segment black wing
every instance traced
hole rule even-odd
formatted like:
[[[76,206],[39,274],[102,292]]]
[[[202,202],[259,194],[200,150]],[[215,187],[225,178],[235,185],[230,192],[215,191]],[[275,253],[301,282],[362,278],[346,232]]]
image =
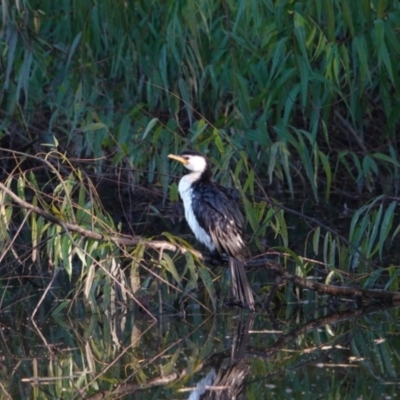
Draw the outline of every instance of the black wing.
[[[243,238],[244,220],[239,208],[229,189],[224,188],[214,183],[206,182],[198,182],[193,185],[192,200],[192,205],[195,216],[201,226],[210,236],[216,248],[219,253],[226,253],[230,256],[240,259],[245,259],[247,256],[247,248]]]

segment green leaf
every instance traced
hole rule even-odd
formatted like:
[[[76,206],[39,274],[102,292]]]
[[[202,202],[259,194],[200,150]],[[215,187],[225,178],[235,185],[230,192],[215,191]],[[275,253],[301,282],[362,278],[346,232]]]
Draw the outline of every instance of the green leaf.
[[[277,228],[279,227],[276,232],[278,235],[278,232],[282,240],[285,247],[288,247],[288,240],[289,242],[287,227],[283,209],[279,209],[279,210],[275,212],[275,216],[277,223]]]
[[[308,97],[307,99],[309,84],[309,73],[310,71],[309,64],[303,57],[299,57],[298,60],[299,67],[300,73],[300,79],[302,106],[305,108],[308,102]]]
[[[343,18],[345,22],[349,28],[352,38],[355,34],[355,30],[353,22],[353,16],[352,11],[350,5],[352,4],[346,0],[342,0],[341,3],[343,15]],[[325,0],[329,3],[333,3],[329,0]],[[331,38],[332,42],[334,39]]]
[[[329,201],[331,189],[332,181],[332,175],[331,166],[329,162],[329,157],[319,150],[318,152],[319,156],[320,159],[325,172],[326,179],[326,183],[325,200]]]
[[[213,306],[213,309],[216,310],[217,308],[217,300],[214,286],[212,278],[207,268],[203,265],[202,265],[198,268],[198,272],[202,281],[205,286],[208,293]]]
[[[197,289],[198,285],[197,286],[198,278],[198,272],[192,254],[186,251],[185,255],[186,263],[186,267],[189,271],[190,276],[185,288],[183,296],[187,295],[186,294],[194,289]]]
[[[367,289],[372,287],[381,275],[384,270],[385,269],[378,269],[374,271],[364,283],[363,286],[364,289]]]
[[[148,134],[151,130],[156,124],[158,121],[158,119],[156,118],[154,118],[150,120],[146,127],[142,137],[142,140],[146,139],[146,138]]]
[[[319,246],[320,234],[321,228],[319,227],[317,227],[314,232],[313,237],[313,248],[315,255],[318,255],[319,250]]]
[[[191,136],[191,141],[192,143],[196,141],[197,137],[201,135],[208,126],[208,125],[204,119],[202,119],[200,120],[195,122],[193,125],[192,131],[193,133]]]
[[[363,34],[359,34],[361,35],[357,35],[353,40],[353,43],[358,56],[358,59],[360,66],[361,71],[363,72],[369,81],[371,81],[370,71],[368,63],[368,58],[367,56],[369,53],[368,47],[366,43],[365,37]]]
[[[398,278],[400,274],[400,268],[397,266],[390,266],[388,270],[390,278],[389,280],[386,284],[384,290],[387,290],[398,291],[399,284],[398,280],[399,282]]]
[[[53,310],[51,314],[53,318],[59,315],[61,312],[63,310],[69,306],[70,306],[71,302],[71,300],[69,299],[67,300],[65,300],[58,304],[56,308]]]
[[[269,146],[270,141],[269,137],[266,131],[264,130],[258,129],[256,130],[248,130],[248,132],[246,132],[246,138],[248,141],[257,143],[265,147]]]
[[[19,36],[17,27],[15,25],[14,29],[8,29],[7,36],[8,51],[7,58],[7,64],[4,83],[3,90],[8,90],[9,88],[10,76],[15,60],[15,52],[18,41],[19,42],[18,38]]]
[[[400,231],[400,224],[399,224],[392,235],[391,239],[393,243],[393,241],[394,239]]]
[[[79,128],[79,132],[83,132],[82,133],[91,131],[95,131],[101,129],[106,128],[106,125],[102,123],[98,122],[94,123],[90,123],[86,125]]]
[[[373,153],[372,155],[375,159],[387,162],[388,163],[395,165],[396,167],[400,167],[400,163],[392,156],[389,156],[385,154],[381,153]]]
[[[162,261],[161,259],[160,263],[167,271],[171,273],[171,274],[179,285],[181,283],[182,279],[180,275],[178,273],[174,263],[170,256],[166,253],[164,252],[162,256]]]
[[[328,36],[330,41],[333,42],[335,41],[335,17],[334,4],[335,3],[330,0],[325,0],[324,5],[325,10],[326,14],[327,23],[328,31]]]
[[[179,201],[179,195],[178,186],[175,181],[169,186],[170,192],[170,199],[171,203],[174,203]]]
[[[393,71],[391,62],[391,58],[390,56],[384,40],[384,21],[378,19],[374,21],[375,26],[376,40],[376,47],[378,50],[378,57],[379,67],[381,67],[382,61],[385,66],[393,85],[394,83],[395,85]]]
[[[366,255],[369,259],[373,254],[372,255],[371,252],[381,224],[380,225],[382,214],[383,208],[383,204],[381,204],[378,209],[378,211],[374,213],[372,221],[373,225],[372,228],[372,232],[369,234],[367,252],[366,250]]]
[[[306,272],[305,265],[303,258],[301,257],[295,252],[289,248],[287,247],[282,246],[279,246],[275,247],[275,249],[280,251],[283,253],[287,253],[301,270],[303,272],[304,276],[306,276]]]
[[[181,78],[180,77],[178,83],[179,87],[181,96],[183,100],[185,109],[186,109],[189,121],[189,124],[192,125],[193,113],[192,101],[191,101],[188,88],[185,80]]]
[[[305,29],[306,21],[300,13],[296,12],[294,14],[294,27],[295,25],[294,31],[297,41],[298,44],[301,51],[301,54],[308,65],[308,53],[306,47],[306,41],[307,43]]]
[[[248,176],[243,186],[243,192],[247,192],[249,191],[251,195],[254,195],[254,182],[255,176],[254,171],[252,168],[249,172]]]
[[[397,206],[397,201],[392,201],[388,208],[387,208],[381,224],[380,230],[379,243],[378,242],[379,250],[379,256],[381,260],[382,258],[382,254],[385,242],[387,238],[392,227],[393,222],[395,214],[395,210]]]
[[[368,155],[366,155],[363,159],[363,171],[366,177],[367,176],[373,172],[376,176],[378,173],[378,167],[376,163],[373,158]]]
[[[60,245],[61,245],[61,252],[64,269],[68,275],[71,280],[72,275],[72,271],[71,254],[72,245],[71,240],[69,236],[65,234],[62,238]]]
[[[277,156],[280,146],[280,142],[274,142],[270,148],[270,151],[268,165],[268,171],[267,171],[269,178],[270,184],[272,181],[273,173],[275,169],[275,167],[277,160]]]
[[[18,197],[25,201],[26,200],[25,195],[25,177],[24,175],[20,175],[18,178],[17,189]]]
[[[215,127],[213,130],[213,136],[212,136],[214,144],[216,145],[220,154],[224,154],[225,152],[225,148],[218,130]]]
[[[328,267],[334,266],[330,264],[329,254],[331,253],[328,250],[332,242],[332,235],[328,231],[325,235],[324,239],[323,252],[323,256],[324,264]]]
[[[292,87],[286,99],[283,118],[282,121],[282,125],[284,126],[288,126],[289,124],[289,120],[291,119],[291,115],[293,107],[297,100],[298,95],[301,89],[301,85],[297,84]]]
[[[25,49],[23,62],[21,67],[18,73],[17,87],[16,91],[18,100],[20,100],[20,92],[23,88],[25,99],[25,106],[28,102],[28,96],[31,70],[33,58],[33,53],[30,48],[31,47],[26,47]]]
[[[118,128],[118,142],[122,145],[126,145],[121,147],[123,150],[123,154],[124,156],[128,155],[129,152],[127,144],[130,141],[131,137],[130,127],[131,125],[131,119],[128,115],[124,115]]]
[[[71,60],[80,41],[82,34],[82,32],[79,32],[74,39],[70,47],[67,60],[65,67],[65,72],[67,75]]]
[[[387,0],[378,0],[377,14],[377,18],[380,19],[384,17],[386,12],[387,5]]]
[[[257,232],[259,228],[259,224],[257,218],[257,216],[251,204],[248,199],[243,196],[244,207],[246,214],[248,220],[253,231],[256,232]]]

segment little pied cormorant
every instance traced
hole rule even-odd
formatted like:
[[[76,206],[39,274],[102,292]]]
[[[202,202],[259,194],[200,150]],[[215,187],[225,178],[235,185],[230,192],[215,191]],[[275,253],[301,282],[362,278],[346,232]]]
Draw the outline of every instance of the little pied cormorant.
[[[191,151],[186,151],[179,155],[169,155],[168,157],[182,163],[191,172],[180,179],[178,189],[184,204],[185,217],[192,231],[198,240],[204,244],[212,252],[216,251],[220,254],[226,253],[229,257],[229,264],[231,272],[231,289],[232,301],[241,306],[246,307],[253,311],[255,307],[254,297],[245,272],[245,263],[250,254],[243,237],[244,220],[237,204],[233,198],[229,190],[213,182],[210,162],[204,155]]]

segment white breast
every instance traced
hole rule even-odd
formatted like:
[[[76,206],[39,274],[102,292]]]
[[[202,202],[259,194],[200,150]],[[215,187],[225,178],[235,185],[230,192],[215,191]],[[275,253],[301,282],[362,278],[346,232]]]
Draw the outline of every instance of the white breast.
[[[185,211],[185,217],[189,226],[197,239],[206,246],[211,251],[215,250],[215,247],[210,236],[207,233],[199,224],[193,212],[192,205],[192,183],[198,179],[201,173],[194,173],[189,174],[182,177],[179,183],[178,189],[184,205]]]

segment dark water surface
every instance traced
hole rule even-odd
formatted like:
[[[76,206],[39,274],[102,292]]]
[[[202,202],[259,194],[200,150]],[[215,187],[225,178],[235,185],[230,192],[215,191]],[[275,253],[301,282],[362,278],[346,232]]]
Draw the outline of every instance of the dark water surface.
[[[24,318],[5,312],[1,315],[1,398],[22,399],[118,399],[197,399],[201,392],[208,399],[240,398],[249,399],[388,399],[398,398],[400,378],[399,308],[384,309],[374,306],[362,308],[348,302],[337,305],[334,311],[311,304],[293,304],[270,314],[264,313],[251,314],[238,310],[228,310],[216,316],[204,315],[193,308],[185,319],[164,315],[154,322],[140,312],[134,314],[126,310],[115,309],[94,315],[84,315],[77,310],[74,317],[47,315],[43,312],[37,313],[34,324],[28,315]]]

